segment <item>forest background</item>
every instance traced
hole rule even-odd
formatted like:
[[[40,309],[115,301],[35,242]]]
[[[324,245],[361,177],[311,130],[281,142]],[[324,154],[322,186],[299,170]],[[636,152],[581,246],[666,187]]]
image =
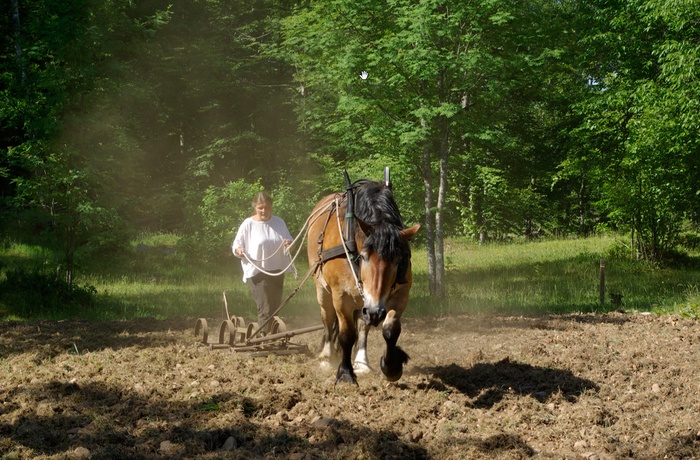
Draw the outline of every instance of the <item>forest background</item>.
[[[681,259],[683,248],[697,248],[700,201],[700,79],[700,8],[695,0],[520,0],[357,0],[293,1],[281,0],[193,1],[13,0],[2,5],[0,55],[0,226],[5,247],[19,242],[51,248],[58,258],[49,269],[70,283],[84,260],[107,262],[130,248],[135,236],[145,232],[178,234],[176,253],[185,260],[213,263],[227,256],[235,227],[250,211],[249,197],[263,187],[275,196],[275,213],[284,217],[293,234],[300,229],[319,196],[343,190],[342,170],[347,168],[351,178],[381,179],[384,166],[390,167],[395,194],[407,224],[422,223],[430,294],[445,295],[445,238],[465,237],[481,243],[545,237],[569,238],[609,232],[625,235],[624,250],[630,258],[659,263]]]

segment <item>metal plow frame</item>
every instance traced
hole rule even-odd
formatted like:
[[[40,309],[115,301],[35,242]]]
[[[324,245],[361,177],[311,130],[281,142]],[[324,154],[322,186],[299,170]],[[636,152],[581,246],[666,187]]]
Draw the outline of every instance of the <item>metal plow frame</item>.
[[[273,316],[268,320],[270,332],[266,336],[262,334],[260,325],[256,322],[246,323],[243,317],[229,315],[226,292],[223,292],[223,305],[224,319],[221,323],[218,330],[218,341],[210,341],[210,335],[208,322],[206,318],[200,318],[196,320],[194,331],[195,337],[199,338],[201,343],[208,346],[212,350],[229,350],[233,353],[241,354],[248,357],[264,357],[272,354],[277,355],[305,354],[312,355],[307,345],[294,343],[289,340],[300,334],[308,333],[323,329],[323,324],[294,330],[287,330],[286,324],[277,316]]]

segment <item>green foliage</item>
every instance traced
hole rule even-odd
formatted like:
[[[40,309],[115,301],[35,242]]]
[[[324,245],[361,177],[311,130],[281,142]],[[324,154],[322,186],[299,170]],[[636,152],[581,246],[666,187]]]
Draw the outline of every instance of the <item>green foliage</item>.
[[[696,231],[686,231],[682,232],[679,236],[679,244],[683,247],[689,250],[700,250],[700,232]]]
[[[91,192],[92,186],[84,170],[74,169],[65,169],[69,153],[61,150],[52,151],[48,149],[45,158],[34,157],[35,176],[30,179],[19,177],[15,178],[14,182],[17,192],[15,199],[23,204],[23,208],[15,213],[26,224],[33,225],[38,232],[34,235],[22,235],[26,242],[32,237],[48,247],[62,251],[60,263],[72,272],[76,257],[93,257],[99,254],[113,252],[124,246],[129,236],[122,219],[115,210],[106,208],[96,200]]]
[[[221,260],[222,256],[231,254],[231,243],[238,227],[245,218],[251,215],[251,204],[253,196],[263,189],[259,182],[247,183],[243,179],[229,183],[222,187],[211,186],[206,190],[199,209],[200,220],[198,227],[191,230],[188,235],[178,242],[178,250],[182,250],[188,258],[194,258],[204,262]]]
[[[660,315],[667,315],[672,314],[687,318],[696,319],[700,319],[700,303],[686,303],[688,304],[683,304],[666,307],[657,306],[653,309],[653,313]]]
[[[64,252],[55,261],[70,269],[85,260],[116,252],[140,230],[182,233],[181,254],[211,260],[228,252],[228,240],[247,208],[248,187],[235,197],[226,184],[247,182],[273,192],[277,211],[295,234],[319,196],[342,189],[342,169],[357,177],[379,178],[384,165],[391,167],[395,192],[406,222],[435,223],[430,219],[439,212],[444,235],[491,239],[537,234],[582,235],[607,229],[632,233],[635,252],[650,260],[663,260],[688,238],[681,234],[682,224],[697,217],[700,207],[699,103],[700,99],[698,10],[692,2],[655,0],[567,2],[336,0],[305,2],[258,0],[187,2],[151,2],[79,0],[19,0],[19,17],[0,14],[0,139],[0,224],[4,231]],[[241,212],[225,205],[230,198],[243,202]],[[447,197],[436,193],[446,184]]]
[[[211,186],[262,175],[267,189],[298,169],[308,171],[304,157],[295,153],[294,130],[283,95],[287,76],[284,67],[257,55],[257,48],[274,39],[275,17],[290,7],[277,1],[205,2],[178,3],[146,2],[47,1],[21,0],[17,25],[8,14],[1,17],[4,42],[0,52],[0,135],[9,147],[8,156],[0,156],[0,224],[18,223],[33,233],[44,232],[53,247],[66,248],[65,262],[70,265],[75,251],[89,252],[112,251],[140,230],[172,231],[198,227],[199,205]]]
[[[697,102],[700,94],[696,72],[699,55],[697,44],[697,29],[690,18],[679,20],[667,2],[650,2],[637,1],[615,4],[594,3],[589,17],[596,23],[582,41],[591,48],[591,62],[581,61],[594,82],[587,100],[577,107],[584,120],[577,135],[588,149],[584,158],[579,152],[572,152],[572,157],[561,165],[599,187],[596,203],[597,211],[618,228],[632,231],[636,239],[636,251],[649,260],[661,260],[675,249],[683,222],[698,208],[698,180]]]
[[[104,2],[84,1],[41,1],[18,1],[19,9],[13,19],[13,27],[3,28],[14,32],[0,53],[0,65],[3,81],[0,135],[6,143],[7,155],[0,157],[0,170],[8,171],[0,179],[2,198],[0,210],[14,217],[3,222],[8,231],[26,241],[38,241],[50,248],[60,249],[56,256],[65,270],[72,274],[78,257],[93,257],[106,251],[113,252],[127,241],[127,232],[119,208],[121,199],[130,200],[109,187],[118,176],[112,163],[108,171],[98,165],[106,144],[113,145],[106,136],[95,143],[92,131],[97,119],[109,125],[108,117],[98,116],[86,107],[102,109],[99,96],[112,88],[121,68],[116,62],[141,32],[154,26],[145,22],[139,25],[127,17],[132,5],[127,1]],[[110,131],[108,126],[102,125],[102,131]],[[127,167],[122,163],[120,172]]]
[[[285,222],[292,236],[295,238],[299,237],[299,243],[305,234],[304,226],[319,198],[313,194],[319,192],[313,184],[309,187],[304,187],[304,184],[297,184],[282,182],[269,191],[273,200],[273,213],[281,217]],[[304,193],[304,189],[309,189],[309,193]]]
[[[298,106],[301,127],[320,143],[319,152],[338,161],[344,159],[352,166],[388,162],[413,183],[411,193],[406,193],[408,214],[424,222],[440,211],[447,233],[490,234],[496,235],[531,233],[552,223],[557,206],[569,206],[561,200],[547,199],[554,194],[549,188],[554,167],[563,157],[568,140],[561,132],[574,122],[567,106],[584,84],[571,63],[561,61],[575,40],[568,32],[569,4],[441,1],[437,2],[377,1],[354,2],[340,0],[305,4],[295,14],[284,19],[282,54],[297,70],[295,77],[301,88]],[[450,182],[445,202],[437,194],[442,179]]]
[[[462,97],[487,71],[488,67],[481,50],[478,32],[489,22],[488,16],[495,8],[487,2],[479,6],[461,2],[393,2],[388,6],[382,2],[363,2],[336,1],[313,3],[284,20],[284,36],[283,49],[285,56],[297,69],[296,78],[304,88],[299,107],[302,126],[321,139],[333,140],[335,152],[348,153],[351,157],[366,156],[367,151],[391,157],[402,156],[415,157],[423,143],[437,135],[432,122],[441,119],[464,119],[467,113],[462,110]],[[361,71],[369,73],[365,80],[360,77]]]
[[[199,221],[192,221],[194,226],[178,243],[178,247],[188,258],[192,257],[202,261],[221,261],[222,257],[231,255],[231,244],[239,225],[246,218],[252,215],[252,198],[258,192],[264,190],[260,180],[250,183],[240,179],[220,187],[211,186],[206,190],[199,209]],[[294,238],[301,231],[315,203],[315,198],[301,194],[289,185],[279,184],[276,188],[268,191],[273,199],[273,213],[283,218]]]
[[[60,318],[67,316],[88,316],[96,304],[96,289],[88,284],[80,285],[69,283],[53,274],[38,270],[16,269],[5,270],[5,278],[0,281],[0,309],[4,314],[27,318],[45,317]]]

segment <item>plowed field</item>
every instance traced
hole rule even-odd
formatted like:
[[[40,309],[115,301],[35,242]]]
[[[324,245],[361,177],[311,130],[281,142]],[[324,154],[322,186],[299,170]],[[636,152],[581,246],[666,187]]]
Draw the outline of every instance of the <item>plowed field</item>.
[[[323,368],[313,356],[301,355],[250,358],[198,344],[193,334],[194,320],[141,320],[99,323],[76,320],[32,323],[0,323],[0,457],[5,459],[122,458],[411,459],[484,459],[488,458],[617,459],[700,458],[700,323],[687,318],[616,313],[529,318],[515,317],[451,317],[404,320],[400,344],[411,357],[401,381],[387,384],[379,371],[358,376],[359,386],[334,383],[334,369]],[[384,346],[381,334],[374,330],[370,336],[370,361],[376,365]],[[315,350],[320,340],[320,331],[293,338]],[[289,328],[309,326],[289,317]]]

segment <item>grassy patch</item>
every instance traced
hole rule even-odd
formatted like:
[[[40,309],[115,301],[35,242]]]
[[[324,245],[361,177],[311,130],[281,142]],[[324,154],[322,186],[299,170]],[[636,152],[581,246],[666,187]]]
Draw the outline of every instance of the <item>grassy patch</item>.
[[[480,246],[465,240],[449,240],[446,244],[446,297],[439,301],[429,294],[425,248],[417,247],[413,250],[414,286],[406,316],[447,315],[453,313],[527,315],[597,311],[620,308],[610,304],[610,293],[623,294],[623,308],[629,311],[649,311],[657,313],[676,313],[690,317],[700,317],[699,269],[697,262],[680,265],[676,268],[661,268],[627,258],[619,249],[620,244],[613,235],[583,239],[559,240]],[[254,302],[242,281],[239,261],[233,257],[222,258],[220,262],[206,265],[187,259],[175,251],[177,238],[171,235],[148,235],[133,245],[130,252],[110,260],[93,260],[85,262],[74,279],[77,286],[90,286],[90,302],[50,302],[40,309],[19,308],[20,299],[15,289],[13,297],[0,298],[0,315],[5,318],[24,319],[80,317],[90,319],[124,319],[149,316],[161,319],[173,317],[223,317],[223,291],[227,293],[229,314],[253,320],[256,316]],[[39,270],[43,273],[51,273],[54,256],[42,248],[10,244],[0,254],[0,283],[14,270]],[[282,316],[319,318],[313,281],[309,278],[282,310]],[[307,270],[307,262],[300,258],[296,263],[300,279],[287,274],[284,299],[298,286]],[[603,307],[599,304],[599,265],[601,257],[606,259],[606,301]],[[40,286],[21,288],[35,294]],[[136,250],[138,244],[147,245],[146,250]],[[691,254],[690,261],[697,261],[698,254]]]
[[[613,235],[583,239],[561,240],[548,240],[518,244],[480,246],[462,241],[449,241],[446,247],[446,298],[439,303],[428,295],[425,255],[419,251],[414,252],[414,272],[417,283],[413,291],[411,313],[418,316],[428,314],[475,313],[535,315],[596,311],[621,308],[610,303],[610,293],[622,294],[622,308],[632,311],[674,311],[677,305],[697,304],[699,271],[691,267],[661,268],[624,257],[617,249],[619,243]],[[599,301],[600,259],[606,259],[605,277],[606,293],[605,304],[601,307]]]

